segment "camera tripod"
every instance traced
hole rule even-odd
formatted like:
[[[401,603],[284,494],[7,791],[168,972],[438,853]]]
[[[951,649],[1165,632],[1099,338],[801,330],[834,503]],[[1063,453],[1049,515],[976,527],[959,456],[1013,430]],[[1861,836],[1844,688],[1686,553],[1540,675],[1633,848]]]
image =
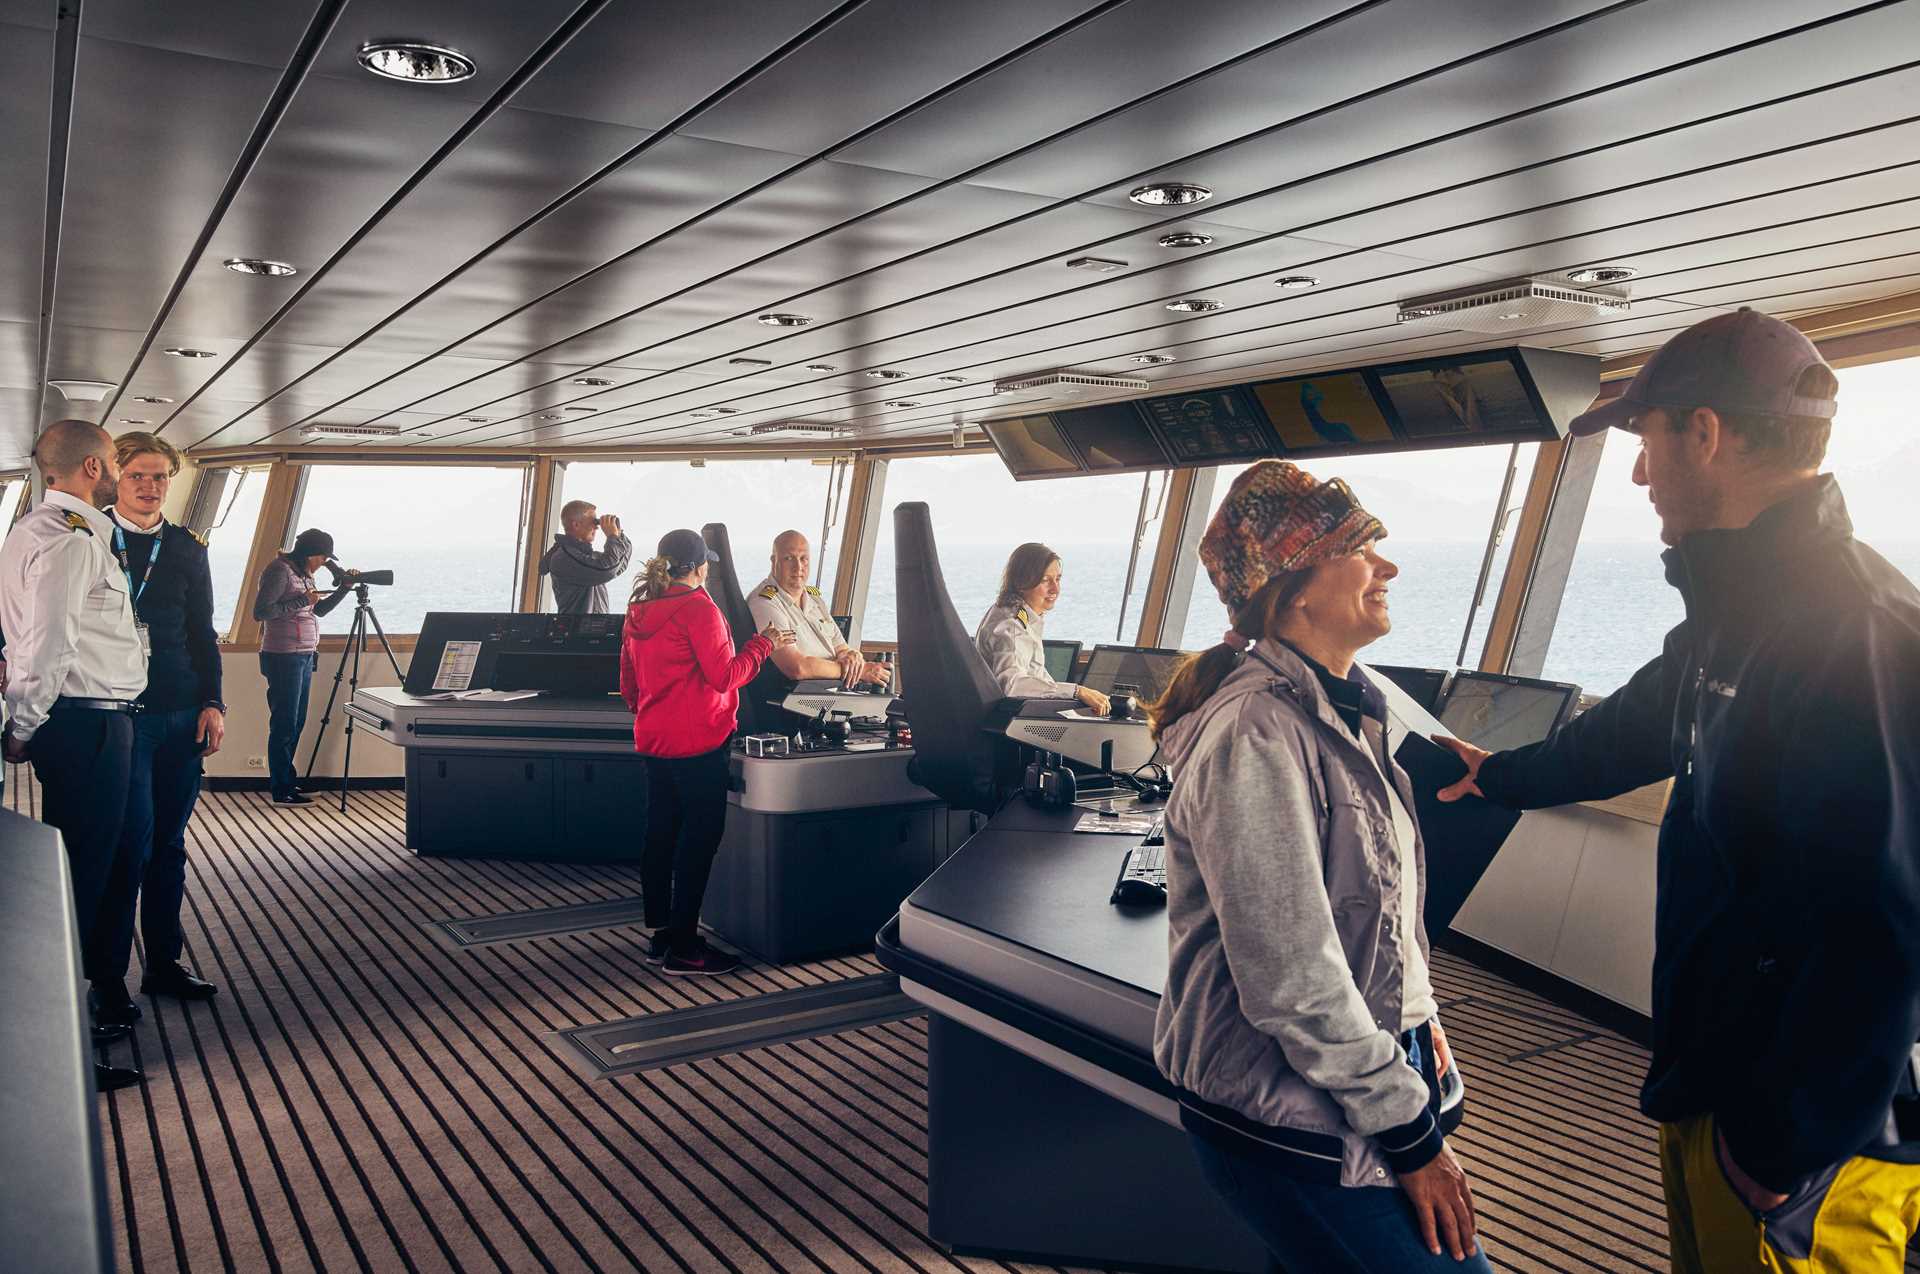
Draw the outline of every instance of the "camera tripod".
[[[347,677],[349,688],[349,705],[357,691],[361,656],[367,648],[367,633],[370,625],[394,671],[396,678],[403,681],[404,676],[370,601],[367,583],[354,584],[356,604],[353,620],[335,672],[326,707],[315,735],[304,778],[310,781],[318,753],[322,745],[350,658],[352,673]],[[339,806],[342,813],[347,810],[354,720],[349,711],[344,728],[345,749],[339,795]]]

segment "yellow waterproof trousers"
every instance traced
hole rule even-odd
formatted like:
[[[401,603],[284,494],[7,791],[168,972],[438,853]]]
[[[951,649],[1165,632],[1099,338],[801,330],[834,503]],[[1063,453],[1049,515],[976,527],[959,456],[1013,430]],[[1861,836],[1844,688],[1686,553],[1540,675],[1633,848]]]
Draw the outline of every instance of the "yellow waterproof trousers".
[[[1781,1274],[1898,1274],[1903,1269],[1908,1241],[1920,1224],[1920,1166],[1856,1156],[1816,1177],[1781,1206],[1756,1215],[1730,1187],[1715,1151],[1715,1127],[1709,1115],[1660,1128],[1660,1144],[1674,1274],[1739,1274],[1750,1270]]]

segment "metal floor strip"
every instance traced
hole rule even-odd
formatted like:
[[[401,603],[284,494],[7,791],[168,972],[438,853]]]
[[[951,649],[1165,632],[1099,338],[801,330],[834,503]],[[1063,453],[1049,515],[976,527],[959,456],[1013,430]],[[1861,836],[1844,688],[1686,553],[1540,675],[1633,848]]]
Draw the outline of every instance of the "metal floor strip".
[[[511,942],[591,930],[641,924],[643,919],[642,901],[636,896],[593,903],[544,908],[485,916],[446,919],[432,922],[430,927],[450,937],[454,946],[464,948]]]
[[[899,991],[895,976],[880,974],[617,1021],[567,1029],[558,1033],[575,1051],[591,1076],[603,1079],[806,1038],[843,1032],[918,1015],[924,1009]]]

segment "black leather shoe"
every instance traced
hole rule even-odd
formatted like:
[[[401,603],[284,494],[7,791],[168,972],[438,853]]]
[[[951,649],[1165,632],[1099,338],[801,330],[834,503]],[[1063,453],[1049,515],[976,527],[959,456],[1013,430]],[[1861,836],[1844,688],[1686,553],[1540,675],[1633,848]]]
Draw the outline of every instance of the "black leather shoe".
[[[94,1025],[124,1025],[130,1027],[142,1018],[142,1012],[128,994],[123,983],[116,980],[95,985],[92,996]]]
[[[218,994],[219,988],[214,984],[198,977],[175,961],[149,969],[140,984],[140,994],[151,996],[166,996],[189,1001],[204,1001]]]
[[[311,798],[296,791],[277,795],[272,798],[274,804],[286,806],[300,806],[314,804]]]
[[[104,1046],[128,1037],[132,1032],[132,1026],[117,1023],[105,1025],[96,1024],[89,1027],[92,1044],[98,1046]]]
[[[94,1063],[94,1074],[97,1091],[104,1093],[133,1086],[144,1081],[144,1073],[136,1068],[111,1066],[101,1063]]]

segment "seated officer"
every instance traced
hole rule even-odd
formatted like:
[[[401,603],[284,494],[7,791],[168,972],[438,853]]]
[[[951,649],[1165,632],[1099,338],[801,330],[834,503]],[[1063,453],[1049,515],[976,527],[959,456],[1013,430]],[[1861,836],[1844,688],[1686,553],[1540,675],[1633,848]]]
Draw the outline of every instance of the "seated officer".
[[[771,660],[782,674],[793,680],[834,678],[850,689],[861,684],[886,685],[890,671],[882,664],[868,662],[844,640],[818,589],[807,584],[811,566],[809,541],[800,532],[788,530],[775,539],[771,556],[772,573],[750,592],[748,606],[756,629],[777,628],[793,632],[794,644],[773,650]]]
[[[1045,616],[1057,604],[1061,589],[1062,570],[1060,557],[1044,544],[1029,542],[1016,547],[1006,565],[997,601],[984,616],[976,632],[975,645],[1002,692],[1009,697],[1077,699],[1092,712],[1104,716],[1109,710],[1108,696],[1087,686],[1056,682],[1047,671],[1043,637]]]

